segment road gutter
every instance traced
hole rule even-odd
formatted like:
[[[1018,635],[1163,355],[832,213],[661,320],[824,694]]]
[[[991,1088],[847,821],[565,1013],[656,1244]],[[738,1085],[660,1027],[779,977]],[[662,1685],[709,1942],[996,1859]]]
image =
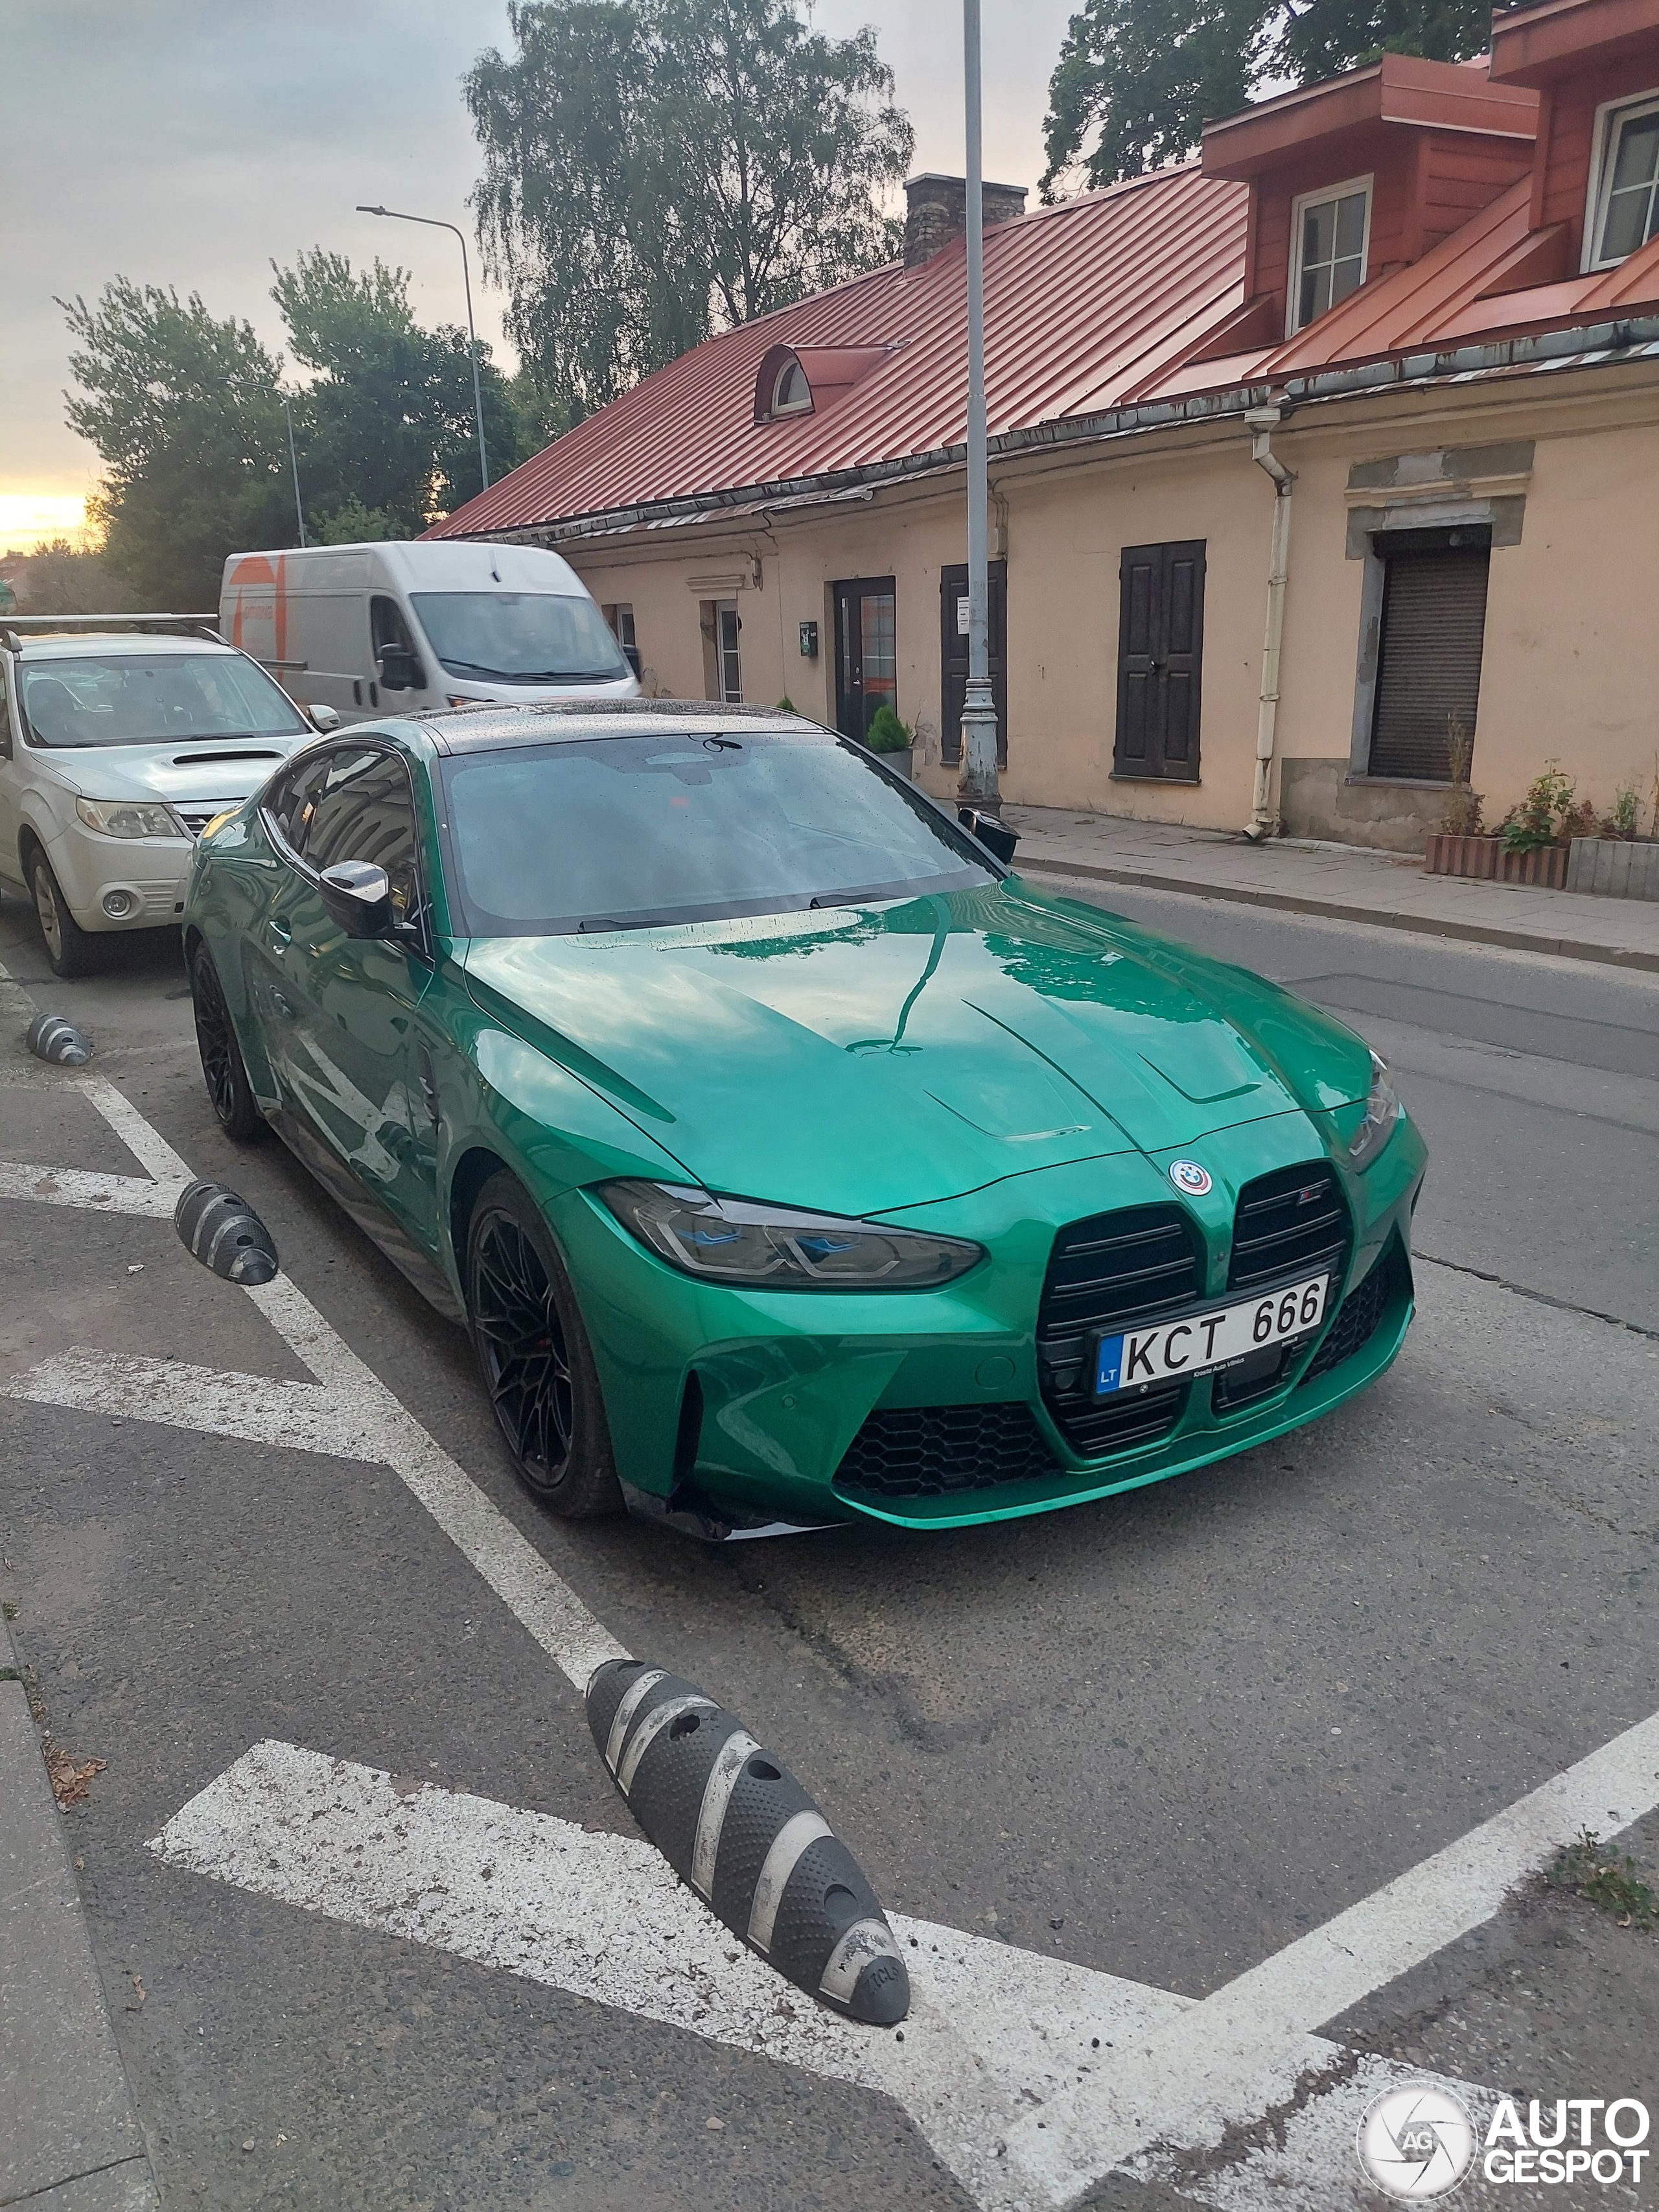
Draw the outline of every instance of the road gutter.
[[[1020,873],[1103,881],[1214,900],[1240,903],[1552,956],[1659,973],[1659,953],[1497,927],[1250,886],[1203,882],[1134,866],[1112,866],[1046,858],[1022,852],[1015,866]]]
[[[9,1622],[0,1627],[0,2083],[4,2084],[5,2122],[0,2128],[0,2206],[28,2212],[159,2212],[161,2199],[111,2022],[72,1865],[64,1824],[52,1793]]]

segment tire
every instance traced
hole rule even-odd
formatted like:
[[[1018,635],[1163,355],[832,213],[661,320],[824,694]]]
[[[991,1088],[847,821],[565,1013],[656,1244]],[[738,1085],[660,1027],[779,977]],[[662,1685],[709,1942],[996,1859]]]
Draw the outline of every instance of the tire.
[[[252,1095],[223,988],[206,945],[198,943],[190,960],[190,980],[198,1048],[207,1093],[219,1126],[234,1141],[245,1142],[264,1135],[267,1126]]]
[[[468,1226],[464,1279],[470,1328],[492,1407],[519,1480],[538,1504],[568,1520],[596,1518],[619,1512],[623,1503],[615,1469],[603,1396],[586,1334],[568,1279],[544,1223],[517,1178],[502,1170],[491,1177],[478,1194]]]
[[[102,965],[102,950],[96,938],[76,924],[45,854],[37,848],[30,860],[29,875],[31,895],[50,966],[57,975],[68,981],[94,974]]]

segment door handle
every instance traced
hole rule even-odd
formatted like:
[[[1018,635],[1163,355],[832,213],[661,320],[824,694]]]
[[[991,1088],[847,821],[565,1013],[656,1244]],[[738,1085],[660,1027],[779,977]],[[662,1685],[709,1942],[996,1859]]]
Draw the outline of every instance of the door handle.
[[[286,950],[291,943],[291,928],[288,921],[276,918],[269,922],[267,929],[268,940],[273,948],[279,951]]]

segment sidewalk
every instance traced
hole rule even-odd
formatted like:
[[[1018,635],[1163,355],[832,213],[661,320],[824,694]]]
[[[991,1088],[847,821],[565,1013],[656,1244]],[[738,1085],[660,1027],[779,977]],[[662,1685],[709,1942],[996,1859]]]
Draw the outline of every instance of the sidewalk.
[[[1021,836],[1016,866],[1033,876],[1063,875],[1181,892],[1414,932],[1659,972],[1659,903],[1429,876],[1414,856],[1285,838],[1255,846],[1238,836],[1066,810],[1009,805],[1002,817]]]

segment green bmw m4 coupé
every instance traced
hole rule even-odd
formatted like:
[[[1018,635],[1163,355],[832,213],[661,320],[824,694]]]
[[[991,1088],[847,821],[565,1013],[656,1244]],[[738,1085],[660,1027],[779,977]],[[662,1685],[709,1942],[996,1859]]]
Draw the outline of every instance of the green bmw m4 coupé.
[[[1399,1351],[1413,1309],[1408,1234],[1426,1153],[1376,1057],[1348,1030],[1277,987],[1026,882],[970,830],[852,743],[790,714],[735,707],[635,702],[483,708],[362,726],[310,744],[198,842],[184,930],[205,1078],[219,1121],[238,1139],[275,1127],[437,1306],[467,1325],[514,1466],[538,1499],[571,1516],[627,1508],[713,1537],[871,1518],[929,1528],[1018,1516],[1176,1474],[1306,1423],[1376,1379]]]

